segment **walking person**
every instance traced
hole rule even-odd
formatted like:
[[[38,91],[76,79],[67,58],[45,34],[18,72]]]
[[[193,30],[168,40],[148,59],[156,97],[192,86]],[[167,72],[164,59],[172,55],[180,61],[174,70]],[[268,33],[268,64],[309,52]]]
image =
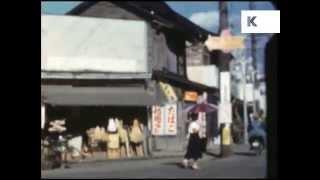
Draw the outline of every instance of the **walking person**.
[[[188,142],[187,151],[184,157],[184,159],[182,163],[185,168],[186,168],[191,164],[192,169],[196,169],[195,170],[199,169],[198,162],[197,164],[198,159],[202,158],[201,141],[199,136],[200,126],[196,121],[197,119],[195,114],[193,114],[192,119],[192,121],[189,126],[188,131],[188,136],[187,134]],[[193,160],[192,164],[191,161],[191,160]]]

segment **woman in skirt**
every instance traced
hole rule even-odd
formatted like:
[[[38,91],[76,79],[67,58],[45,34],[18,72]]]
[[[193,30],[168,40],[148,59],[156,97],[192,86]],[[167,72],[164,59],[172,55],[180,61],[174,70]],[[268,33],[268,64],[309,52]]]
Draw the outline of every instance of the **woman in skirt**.
[[[187,135],[188,141],[187,152],[184,157],[183,164],[184,167],[187,168],[189,164],[190,160],[193,160],[192,166],[191,164],[192,169],[199,169],[197,162],[198,159],[202,158],[201,143],[200,136],[199,138],[199,133],[200,127],[195,118],[192,118],[192,121],[189,126],[188,131],[188,137]]]

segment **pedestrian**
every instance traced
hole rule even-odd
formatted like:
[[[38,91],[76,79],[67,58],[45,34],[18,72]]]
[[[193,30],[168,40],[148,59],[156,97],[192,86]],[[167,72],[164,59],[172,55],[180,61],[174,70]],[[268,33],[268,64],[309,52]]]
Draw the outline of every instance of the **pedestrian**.
[[[265,147],[266,143],[266,132],[262,122],[260,120],[258,115],[253,115],[253,116],[249,132],[248,137],[249,135],[249,142],[253,141],[252,140],[252,138],[257,137],[261,137],[263,142],[262,143]]]
[[[200,126],[196,121],[197,119],[195,114],[193,114],[192,121],[190,124],[188,129],[188,133],[187,137],[188,141],[187,151],[184,157],[184,159],[182,163],[185,168],[187,168],[192,159],[193,160],[192,165],[191,164],[192,169],[199,169],[199,167],[197,163],[198,159],[202,158],[201,143],[200,137],[199,136]]]

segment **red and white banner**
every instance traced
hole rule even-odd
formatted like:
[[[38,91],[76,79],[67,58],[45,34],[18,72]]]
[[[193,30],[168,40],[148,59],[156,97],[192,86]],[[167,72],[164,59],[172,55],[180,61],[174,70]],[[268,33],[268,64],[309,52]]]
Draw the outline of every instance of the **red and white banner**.
[[[176,135],[177,133],[177,105],[175,104],[166,104],[168,105],[160,106],[153,106],[152,109],[152,135],[158,136],[165,135]]]
[[[176,135],[177,133],[177,105],[175,104],[167,104],[165,107],[165,119],[166,121],[165,126],[166,124],[165,133],[167,135]]]
[[[164,109],[160,106],[152,106],[152,135],[164,135],[164,122],[163,124]]]

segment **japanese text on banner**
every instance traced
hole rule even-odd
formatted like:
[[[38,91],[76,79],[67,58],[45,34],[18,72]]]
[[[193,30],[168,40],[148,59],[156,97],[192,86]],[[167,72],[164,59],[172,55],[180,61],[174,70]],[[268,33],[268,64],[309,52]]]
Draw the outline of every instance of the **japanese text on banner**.
[[[176,135],[177,133],[177,105],[175,104],[168,104],[170,105],[166,105],[165,108],[166,114],[165,112],[166,128],[166,135]]]
[[[159,106],[153,106],[152,109],[152,135],[164,135],[164,127],[163,118],[164,112],[163,108],[162,108]]]

